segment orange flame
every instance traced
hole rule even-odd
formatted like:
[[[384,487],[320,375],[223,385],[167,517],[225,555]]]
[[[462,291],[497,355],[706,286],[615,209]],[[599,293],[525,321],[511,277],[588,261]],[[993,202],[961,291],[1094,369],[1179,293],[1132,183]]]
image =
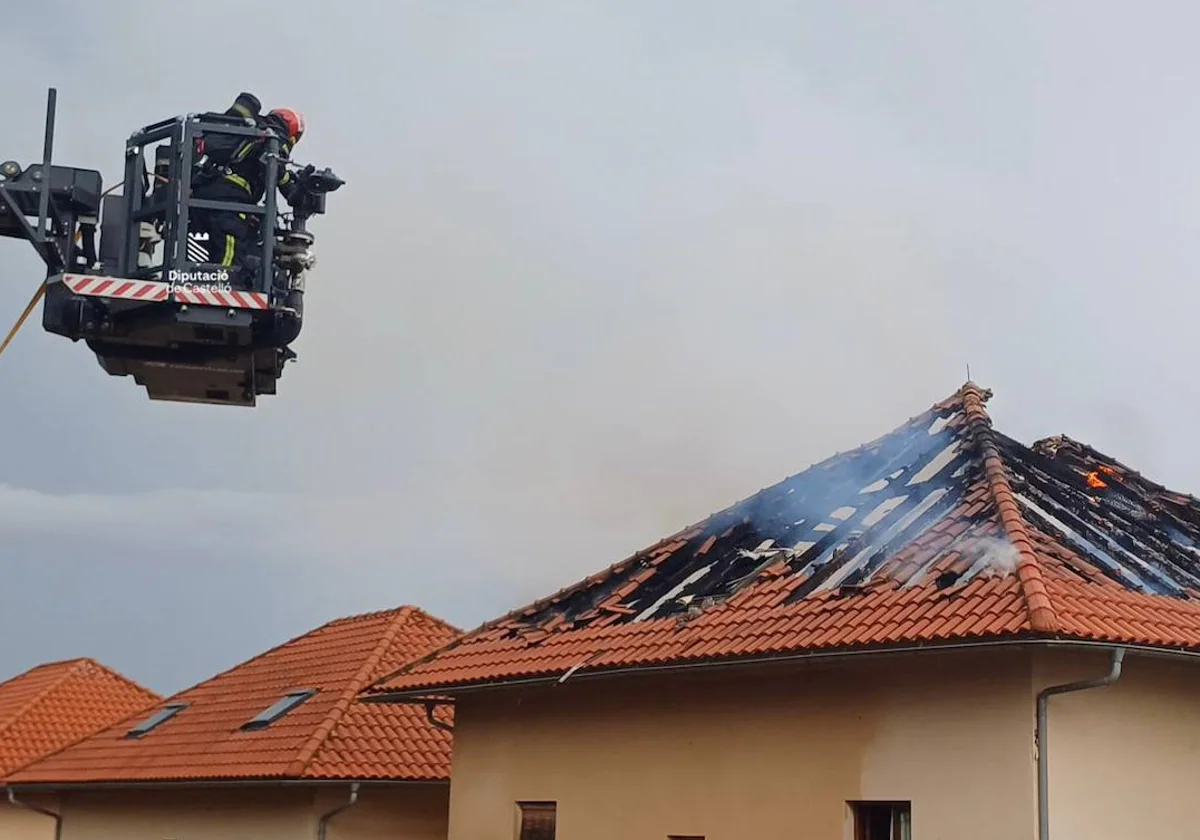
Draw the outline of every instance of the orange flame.
[[[1106,488],[1109,485],[1100,477],[1100,473],[1111,476],[1116,474],[1116,469],[1106,465],[1101,465],[1097,469],[1086,474],[1086,479],[1089,486],[1096,489]]]

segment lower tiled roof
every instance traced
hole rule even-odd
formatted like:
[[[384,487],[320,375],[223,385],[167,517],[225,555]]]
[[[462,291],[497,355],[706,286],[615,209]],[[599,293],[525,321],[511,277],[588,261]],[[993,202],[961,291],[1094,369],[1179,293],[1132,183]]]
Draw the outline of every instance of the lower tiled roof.
[[[484,684],[640,667],[951,641],[1054,637],[1200,649],[1200,501],[1168,490],[1095,450],[1060,435],[1026,447],[994,430],[984,407],[991,394],[969,382],[955,394],[878,440],[815,465],[571,587],[484,625],[369,687],[367,694],[436,694]]]
[[[67,746],[157,702],[158,695],[89,658],[79,658],[40,665],[0,684],[0,779],[21,767]]]
[[[48,784],[260,779],[309,779],[448,780],[452,745],[450,733],[432,726],[418,708],[364,705],[357,698],[364,686],[408,661],[448,642],[460,631],[414,607],[407,607],[335,620],[161,702],[154,710],[185,703],[187,707],[138,739],[125,734],[148,715],[125,716],[120,723],[22,770],[9,780],[12,784]],[[265,728],[246,732],[241,726],[293,690],[316,689],[318,693]]]

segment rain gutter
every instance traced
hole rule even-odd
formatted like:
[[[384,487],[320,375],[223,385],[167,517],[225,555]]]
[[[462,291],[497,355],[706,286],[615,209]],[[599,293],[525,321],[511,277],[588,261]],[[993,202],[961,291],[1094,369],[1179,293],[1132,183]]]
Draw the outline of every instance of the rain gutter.
[[[647,665],[588,671],[584,669],[572,674],[571,681],[604,679],[612,677],[664,674],[702,670],[743,668],[791,662],[839,660],[868,656],[880,658],[955,651],[1016,649],[1113,650],[1113,642],[1027,637],[1014,639],[971,642],[919,644],[894,647],[810,652],[729,660],[708,660],[667,665]],[[503,688],[556,684],[564,681],[559,673],[540,676],[458,685],[430,685],[424,687],[360,695],[360,703],[423,703],[431,695],[449,697]],[[1200,660],[1200,651],[1136,645],[1126,645],[1121,648],[1127,652],[1152,658]],[[449,700],[439,699],[437,704],[449,704]]]
[[[62,782],[37,782],[9,783],[10,790],[19,789],[26,792],[52,792],[70,790],[98,791],[103,790],[145,790],[251,788],[287,788],[292,787],[325,788],[346,785],[349,780],[297,780],[293,779],[273,780],[232,780],[220,781],[198,780],[162,781]],[[361,786],[374,787],[407,787],[427,785],[447,785],[448,779],[425,779],[403,780],[373,779],[353,782]]]

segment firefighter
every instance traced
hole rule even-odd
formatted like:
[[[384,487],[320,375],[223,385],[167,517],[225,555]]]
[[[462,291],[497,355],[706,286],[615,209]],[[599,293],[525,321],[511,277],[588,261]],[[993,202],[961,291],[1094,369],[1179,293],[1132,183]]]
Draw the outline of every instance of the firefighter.
[[[239,116],[248,121],[257,124],[261,114],[261,103],[256,96],[247,92],[243,92],[238,95],[231,107],[224,112],[228,116]]]
[[[232,105],[221,114],[207,113],[204,117],[223,116],[241,119],[250,127],[262,127],[261,102],[251,93],[241,92]],[[218,135],[199,139],[195,152],[196,162],[203,158],[206,145],[210,147],[209,152],[214,157],[228,156],[244,138],[233,135]],[[169,146],[159,146],[156,156],[154,192],[157,193],[166,188],[169,163]]]
[[[194,176],[192,196],[198,199],[256,204],[262,200],[265,191],[266,149],[265,139],[234,135],[210,134],[200,140],[197,148],[198,164]],[[231,275],[247,285],[253,285],[254,271],[258,266],[257,254],[252,254],[258,219],[245,213],[196,209],[195,214],[196,224],[190,227],[208,232],[208,261],[229,269]],[[225,114],[240,116],[250,124],[272,131],[280,140],[280,174],[277,185],[286,201],[295,187],[293,176],[283,166],[303,134],[305,126],[302,116],[292,109],[279,108],[261,117],[257,98],[244,92]]]

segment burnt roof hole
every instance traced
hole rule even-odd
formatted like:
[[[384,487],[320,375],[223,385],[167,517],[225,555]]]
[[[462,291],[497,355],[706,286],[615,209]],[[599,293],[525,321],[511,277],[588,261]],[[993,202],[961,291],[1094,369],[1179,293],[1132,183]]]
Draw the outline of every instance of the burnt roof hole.
[[[946,589],[952,586],[958,581],[961,576],[961,572],[951,571],[945,571],[938,575],[935,581],[935,586],[940,590]]]

